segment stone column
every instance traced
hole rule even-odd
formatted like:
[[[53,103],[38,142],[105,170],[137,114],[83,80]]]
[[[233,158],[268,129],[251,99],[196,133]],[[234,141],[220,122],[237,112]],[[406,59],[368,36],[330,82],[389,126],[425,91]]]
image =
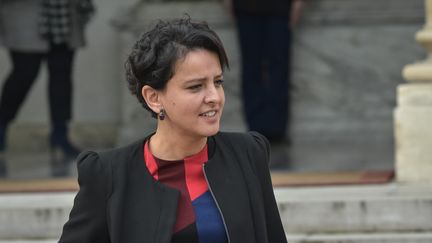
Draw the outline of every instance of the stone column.
[[[432,0],[425,0],[426,18],[426,23],[423,29],[416,34],[416,40],[427,50],[427,56],[425,60],[412,64],[406,66],[403,71],[403,76],[409,82],[398,86],[397,93],[397,97],[398,104],[395,110],[395,130],[396,152],[396,167],[397,181],[404,183],[432,183]]]

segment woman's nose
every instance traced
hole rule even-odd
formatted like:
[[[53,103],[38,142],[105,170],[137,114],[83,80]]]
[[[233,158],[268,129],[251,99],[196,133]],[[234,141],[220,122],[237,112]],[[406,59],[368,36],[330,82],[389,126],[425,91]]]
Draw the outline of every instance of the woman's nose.
[[[212,86],[208,88],[206,92],[205,101],[207,103],[215,103],[220,101],[221,99],[221,95],[223,95],[219,92],[223,92],[223,90],[219,91],[217,87]]]

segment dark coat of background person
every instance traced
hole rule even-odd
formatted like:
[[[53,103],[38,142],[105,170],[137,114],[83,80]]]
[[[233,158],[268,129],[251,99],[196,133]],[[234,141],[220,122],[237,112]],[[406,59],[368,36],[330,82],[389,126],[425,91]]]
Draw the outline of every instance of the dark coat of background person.
[[[179,192],[154,180],[147,169],[143,156],[143,147],[147,138],[127,146],[102,153],[87,152],[80,155],[78,162],[80,190],[76,196],[69,220],[64,227],[62,236],[59,243],[169,243],[176,218],[176,209],[179,196]],[[231,243],[280,243],[287,242],[274,197],[268,165],[269,147],[268,141],[261,135],[257,133],[242,134],[238,133],[220,133],[208,138],[209,154],[209,160],[206,164],[205,171],[209,186],[217,201],[225,221],[229,238]]]
[[[291,17],[291,13],[293,1],[289,0],[227,0],[235,17],[239,40],[242,64],[241,71],[241,87],[245,119],[249,130],[260,132],[272,142],[278,143],[290,140],[286,137],[289,129],[289,118],[290,98],[289,93],[291,31]]]
[[[283,16],[288,17],[290,14],[291,5],[293,0],[265,0],[267,1],[259,0],[233,0],[234,11],[237,13],[249,14],[254,15],[264,15],[279,16]]]
[[[0,0],[0,44],[8,49],[23,51],[40,52],[44,52],[48,51],[50,46],[48,41],[41,36],[39,32],[39,19],[43,0]],[[84,32],[85,23],[82,17],[78,11],[77,5],[80,0],[72,0],[70,8],[71,31],[67,45],[73,49],[85,46]]]

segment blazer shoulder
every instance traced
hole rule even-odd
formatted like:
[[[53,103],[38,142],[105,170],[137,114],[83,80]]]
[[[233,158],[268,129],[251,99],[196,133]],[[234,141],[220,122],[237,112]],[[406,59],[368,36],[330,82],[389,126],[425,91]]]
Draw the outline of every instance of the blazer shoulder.
[[[140,152],[142,149],[143,139],[125,146],[97,152],[93,151],[87,151],[80,154],[77,159],[77,163],[79,178],[84,184],[87,180],[90,184],[93,179],[101,183],[98,184],[107,186],[107,194],[109,198],[112,192],[113,175],[121,171],[127,171],[129,161],[134,161],[138,158],[140,158]]]
[[[270,156],[270,145],[268,141],[264,136],[257,132],[236,133],[228,132],[220,132],[215,136],[217,145],[219,149],[232,151],[237,154],[241,155],[243,159],[239,162],[248,162],[256,174],[258,168],[263,168],[268,167],[269,160]],[[242,155],[248,155],[245,157]]]
[[[144,140],[140,140],[127,145],[102,151],[98,152],[98,154],[102,161],[110,163],[113,167],[118,166],[118,163],[122,163],[124,161],[132,159],[134,155],[135,156],[143,150]]]
[[[245,148],[257,149],[260,151],[268,151],[270,150],[270,146],[268,140],[263,135],[259,133],[254,131],[250,131],[250,132],[243,133],[237,132],[221,132],[219,133],[215,136],[217,140],[222,141],[228,141],[236,147]]]
[[[109,164],[102,160],[98,153],[91,151],[87,151],[81,153],[77,158],[78,181],[81,191],[85,187],[87,191],[92,191],[96,192],[102,197],[108,198],[110,195],[111,168]]]

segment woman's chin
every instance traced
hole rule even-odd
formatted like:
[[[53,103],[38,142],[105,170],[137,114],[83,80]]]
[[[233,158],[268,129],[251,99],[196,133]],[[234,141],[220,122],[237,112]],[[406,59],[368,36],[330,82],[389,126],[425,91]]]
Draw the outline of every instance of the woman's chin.
[[[206,137],[208,137],[216,135],[219,131],[219,126],[217,126],[207,129],[205,130],[207,131],[203,131],[202,134]]]

